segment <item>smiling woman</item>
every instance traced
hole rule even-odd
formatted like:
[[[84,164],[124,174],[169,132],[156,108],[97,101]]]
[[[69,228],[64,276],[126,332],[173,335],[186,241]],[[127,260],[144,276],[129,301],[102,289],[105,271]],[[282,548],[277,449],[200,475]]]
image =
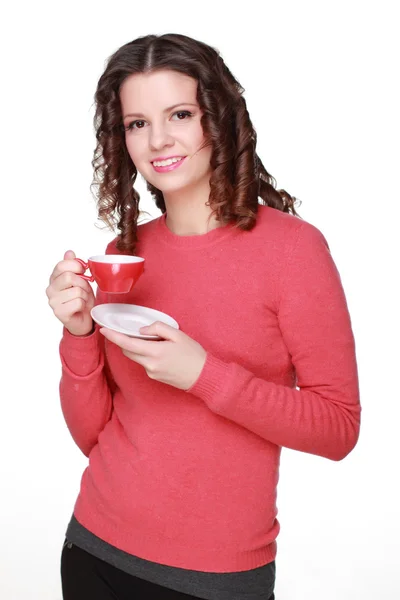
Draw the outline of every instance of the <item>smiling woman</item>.
[[[164,69],[130,75],[124,81],[120,89],[120,96],[125,132],[125,142],[130,157],[137,170],[151,186],[162,192],[169,219],[173,224],[175,215],[186,207],[196,219],[196,211],[206,204],[210,193],[209,181],[212,173],[211,163],[212,147],[204,136],[201,120],[203,113],[197,101],[197,81],[193,78],[169,69]],[[163,177],[163,174],[173,172],[173,176]]]
[[[116,245],[120,251],[135,252],[140,197],[134,186],[138,172],[143,176],[158,208],[165,214],[168,226],[176,234],[200,234],[229,223],[243,230],[251,230],[255,225],[259,201],[282,211],[297,214],[294,207],[295,199],[283,190],[277,190],[275,180],[266,170],[256,152],[256,133],[247,110],[242,87],[229,70],[217,50],[201,42],[180,34],[167,34],[161,36],[149,35],[135,40],[121,47],[110,58],[106,69],[99,81],[95,96],[96,110],[94,120],[98,142],[93,161],[94,178],[100,218],[111,227],[117,225],[121,233]],[[177,157],[185,160],[175,166],[164,162]]]
[[[213,47],[179,34],[142,37],[123,46],[112,55],[97,86],[95,120],[97,144],[93,161],[100,217],[120,232],[106,249],[106,255],[136,255],[145,260],[145,270],[132,289],[112,300],[99,286],[96,298],[73,252],[68,252],[53,270],[47,292],[53,312],[64,325],[60,349],[62,368],[60,395],[63,414],[74,441],[89,459],[66,535],[61,564],[64,600],[144,598],[202,598],[206,600],[273,600],[279,527],[276,504],[281,447],[340,461],[352,450],[358,440],[360,413],[357,366],[351,322],[340,278],[323,233],[297,216],[292,196],[278,189],[256,153],[256,138],[240,85]],[[142,340],[98,317],[113,311],[128,315],[171,315],[171,321],[155,321],[140,329]],[[139,226],[139,195],[134,186],[139,172],[163,215]]]

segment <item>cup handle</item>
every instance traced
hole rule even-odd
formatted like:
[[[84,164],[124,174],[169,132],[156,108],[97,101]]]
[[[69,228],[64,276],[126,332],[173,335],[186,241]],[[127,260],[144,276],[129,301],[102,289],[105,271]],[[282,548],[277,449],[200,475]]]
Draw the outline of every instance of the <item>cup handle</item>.
[[[87,281],[94,282],[94,279],[92,275],[86,275],[78,273],[78,275],[82,278]],[[79,258],[75,258],[74,260],[78,261],[81,265],[82,266],[84,267],[85,271],[89,268],[88,264],[86,262]]]

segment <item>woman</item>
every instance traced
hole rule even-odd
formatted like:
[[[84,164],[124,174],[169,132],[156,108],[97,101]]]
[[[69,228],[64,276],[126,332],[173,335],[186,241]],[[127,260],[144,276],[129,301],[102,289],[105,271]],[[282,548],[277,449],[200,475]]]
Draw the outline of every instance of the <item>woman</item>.
[[[179,321],[179,331],[159,321],[140,330],[142,334],[158,335],[162,341],[134,338],[94,325],[89,312],[94,305],[111,301],[99,290],[95,298],[72,251],[68,251],[52,272],[47,293],[53,312],[64,325],[60,349],[62,368],[60,391],[63,412],[72,436],[89,460],[62,551],[61,568],[64,599],[190,598],[249,600],[274,598],[276,540],[279,530],[275,498],[282,446],[340,461],[352,450],[358,439],[360,419],[359,392],[353,333],[342,285],[326,241],[318,229],[297,216],[293,198],[275,185],[256,153],[256,134],[248,115],[242,89],[215,49],[183,35],[170,34],[139,38],[115,51],[97,85],[95,122],[97,143],[93,164],[99,189],[99,215],[107,224],[118,223],[119,236],[107,246],[106,253],[136,254],[145,258],[146,270],[131,292],[113,301],[142,305],[165,312]],[[137,172],[143,176],[163,216],[139,225],[139,195],[134,188]]]

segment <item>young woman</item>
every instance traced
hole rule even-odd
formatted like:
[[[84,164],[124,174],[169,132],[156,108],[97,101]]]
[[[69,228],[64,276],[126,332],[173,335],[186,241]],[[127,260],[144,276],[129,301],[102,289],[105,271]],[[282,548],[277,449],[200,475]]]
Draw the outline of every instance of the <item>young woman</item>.
[[[128,295],[110,297],[99,291],[95,297],[72,250],[55,266],[47,292],[51,308],[64,326],[60,349],[62,368],[60,392],[63,413],[72,437],[89,460],[66,535],[61,562],[64,599],[201,598],[212,600],[274,599],[276,540],[279,530],[276,501],[280,453],[282,446],[340,461],[354,448],[359,434],[360,406],[354,339],[341,280],[322,232],[296,215],[293,197],[276,187],[256,152],[256,137],[239,84],[214,48],[183,35],[145,36],[123,46],[111,56],[95,91],[97,147],[93,161],[100,217],[111,226],[116,222],[120,233],[105,251],[145,257],[145,272]],[[141,334],[158,335],[162,341],[136,338],[95,326],[89,313],[93,306],[111,301],[146,306],[169,314],[179,323],[179,330],[158,321],[141,330]],[[140,172],[163,216],[139,225],[139,195],[133,186]]]

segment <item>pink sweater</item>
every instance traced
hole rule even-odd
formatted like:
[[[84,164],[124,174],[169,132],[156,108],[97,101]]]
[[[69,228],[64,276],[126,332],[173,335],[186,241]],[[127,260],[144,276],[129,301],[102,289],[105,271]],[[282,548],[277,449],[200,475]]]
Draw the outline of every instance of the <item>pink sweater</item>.
[[[260,205],[256,227],[248,233],[228,225],[197,236],[177,236],[167,228],[164,215],[140,226],[137,255],[145,257],[147,269],[131,293],[120,296],[98,294],[97,302],[126,302],[158,309],[176,318],[182,330],[204,347],[208,354],[203,371],[187,392],[148,378],[143,367],[125,357],[120,349],[98,333],[82,338],[72,336],[65,328],[60,347],[62,370],[60,391],[63,414],[74,441],[89,458],[74,513],[79,522],[98,537],[129,554],[166,565],[208,572],[246,571],[274,560],[278,531],[276,496],[281,446],[341,461],[354,447],[358,439],[360,419],[359,391],[354,339],[341,281],[324,237],[316,227],[293,216]],[[115,240],[107,247],[107,253],[116,253]]]

